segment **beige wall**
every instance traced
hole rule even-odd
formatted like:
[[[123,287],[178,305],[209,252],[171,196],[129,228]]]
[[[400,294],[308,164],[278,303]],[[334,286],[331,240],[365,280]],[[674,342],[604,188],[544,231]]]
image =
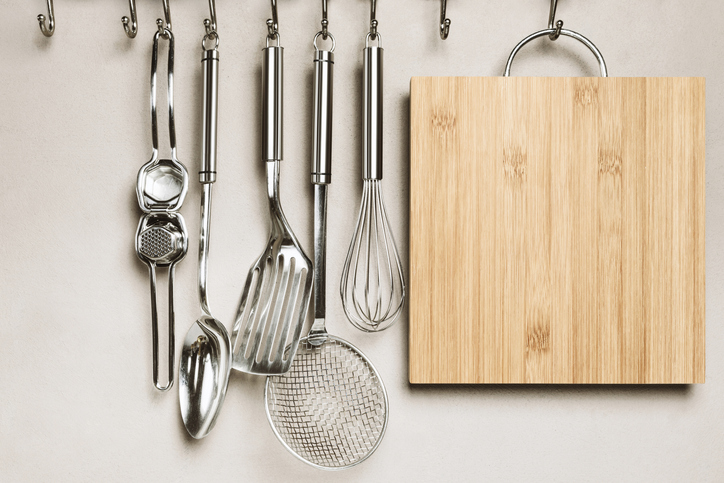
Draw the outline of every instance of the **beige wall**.
[[[391,409],[389,429],[377,453],[365,463],[342,474],[324,474],[295,460],[277,441],[264,418],[263,379],[234,374],[216,430],[202,443],[188,439],[179,415],[177,390],[161,395],[151,385],[151,339],[147,272],[132,250],[139,215],[134,190],[137,169],[151,156],[148,100],[151,41],[161,1],[138,0],[140,32],[135,41],[126,39],[119,18],[127,12],[127,2],[56,1],[56,36],[44,39],[35,20],[45,1],[0,0],[0,342],[0,466],[3,480],[290,481],[598,481],[722,481],[724,477],[724,329],[723,216],[724,105],[722,20],[724,3],[716,0],[562,1],[558,11],[566,26],[587,36],[602,49],[612,76],[706,76],[708,89],[707,384],[693,387],[410,387],[407,382],[407,319],[381,335],[362,335],[345,320],[338,294],[338,280],[355,221],[361,186],[361,51],[369,23],[368,1],[330,0],[330,31],[337,36],[334,177],[330,190],[328,328],[361,348],[378,367],[388,387]],[[389,214],[407,267],[408,109],[409,78],[414,75],[500,75],[509,52],[522,37],[547,25],[548,3],[544,0],[450,0],[448,13],[453,22],[448,41],[437,37],[438,0],[379,0],[378,17],[386,51],[385,194]],[[230,327],[249,266],[267,239],[263,165],[260,160],[259,105],[260,62],[269,2],[218,0],[221,58],[219,172],[214,201],[209,290],[213,313]],[[282,168],[282,200],[288,217],[305,248],[311,253],[312,192],[310,187],[312,38],[319,25],[321,2],[282,0],[279,7],[281,39],[286,49],[286,159]],[[201,94],[200,43],[207,6],[205,1],[171,0],[176,41],[176,103],[179,157],[192,173],[189,195],[182,210],[191,234],[189,257],[177,268],[177,345],[199,313],[196,291],[199,187],[195,181],[199,163]],[[513,70],[518,75],[597,75],[595,60],[584,47],[565,37],[554,44],[542,39],[519,55]]]

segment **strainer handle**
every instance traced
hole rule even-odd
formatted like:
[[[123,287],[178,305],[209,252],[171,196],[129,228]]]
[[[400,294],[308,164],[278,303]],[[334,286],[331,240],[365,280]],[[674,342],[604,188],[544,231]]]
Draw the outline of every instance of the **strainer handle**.
[[[588,39],[577,32],[565,29],[561,29],[559,33],[564,36],[568,36],[577,40],[584,44],[595,55],[599,65],[602,77],[608,77],[607,67],[603,56],[598,48]],[[531,41],[541,37],[554,35],[558,33],[557,28],[550,28],[533,33],[525,38],[517,44],[509,56],[504,73],[504,77],[509,77],[512,63],[516,55],[521,48]]]

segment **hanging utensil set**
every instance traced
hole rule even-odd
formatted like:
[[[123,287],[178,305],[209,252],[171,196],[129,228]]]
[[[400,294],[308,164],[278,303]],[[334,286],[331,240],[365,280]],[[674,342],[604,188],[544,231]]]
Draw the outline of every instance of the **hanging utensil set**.
[[[388,418],[388,396],[377,369],[355,346],[326,332],[326,279],[327,189],[332,179],[333,83],[335,39],[328,29],[327,0],[323,0],[322,28],[314,37],[314,106],[312,180],[314,191],[314,264],[304,252],[281,208],[279,180],[283,157],[283,58],[276,0],[271,0],[272,18],[267,21],[267,33],[262,62],[262,160],[266,165],[270,234],[267,245],[249,271],[230,335],[224,323],[212,317],[206,292],[210,236],[212,188],[217,176],[217,134],[219,82],[219,38],[214,0],[209,0],[210,18],[204,21],[206,31],[201,44],[204,87],[202,158],[199,180],[202,187],[199,247],[198,288],[202,315],[191,325],[184,340],[178,369],[180,410],[185,427],[192,437],[202,439],[213,429],[224,402],[231,369],[267,377],[265,396],[269,423],[282,444],[301,460],[323,469],[341,469],[359,464],[371,455],[382,441]],[[184,221],[179,211],[188,188],[188,172],[177,159],[173,103],[174,40],[168,1],[163,1],[165,20],[158,19],[152,58],[151,99],[153,155],[138,173],[137,194],[143,214],[136,234],[136,252],[150,271],[153,341],[153,379],[157,389],[166,391],[174,384],[174,267],[187,253],[188,239]],[[404,276],[379,189],[382,176],[382,59],[381,36],[377,31],[376,0],[372,0],[370,29],[364,50],[365,120],[365,145],[364,192],[360,218],[344,268],[342,298],[350,322],[368,333],[386,328],[400,315],[404,302]],[[168,104],[171,159],[160,159],[156,107],[158,50],[160,40],[168,41]],[[156,269],[168,268],[168,380],[160,382],[160,349],[156,295]],[[128,38],[134,38],[138,30],[134,0],[130,1],[131,18],[122,18]],[[301,337],[313,293],[314,297],[314,322],[308,335]]]
[[[231,369],[267,377],[265,389],[266,414],[275,435],[292,454],[312,466],[325,469],[344,469],[363,462],[377,449],[385,433],[389,414],[387,392],[378,371],[358,348],[326,331],[326,254],[328,189],[332,180],[332,147],[334,76],[336,39],[329,30],[327,0],[322,0],[321,30],[314,35],[314,83],[311,181],[314,193],[314,261],[307,257],[282,211],[279,180],[283,157],[283,125],[284,49],[281,44],[276,0],[270,0],[272,16],[267,22],[266,42],[262,58],[261,160],[265,163],[270,227],[268,243],[249,271],[231,332],[211,314],[207,293],[207,280],[213,184],[217,176],[217,134],[219,83],[219,40],[215,0],[209,0],[210,17],[204,21],[205,34],[202,40],[203,100],[203,138],[199,181],[202,187],[199,247],[198,286],[201,316],[191,324],[183,343],[178,371],[180,410],[186,429],[193,438],[203,438],[213,429],[224,402]],[[175,378],[174,270],[188,251],[188,236],[183,216],[179,213],[188,189],[188,172],[177,156],[173,95],[174,45],[169,0],[163,0],[164,18],[157,20],[158,31],[154,32],[151,71],[152,157],[138,172],[136,190],[142,215],[137,228],[135,244],[137,256],[149,267],[151,300],[153,383],[161,392],[172,388]],[[367,333],[388,329],[402,314],[406,299],[405,275],[383,198],[383,73],[384,50],[376,16],[376,0],[371,0],[370,26],[364,40],[363,59],[363,192],[357,222],[343,266],[339,292],[345,314],[353,326]],[[170,158],[160,158],[157,111],[157,75],[159,43],[167,43],[167,102]],[[594,44],[576,32],[563,29],[563,21],[554,22],[557,0],[551,0],[548,28],[528,36],[514,48],[504,72],[508,77],[514,56],[523,45],[543,35],[555,40],[564,35],[583,42],[598,58],[603,76],[608,75],[604,59]],[[167,274],[167,363],[163,367],[157,296],[157,272],[163,268]],[[47,0],[48,15],[37,15],[41,31],[48,38],[55,32],[54,0]],[[135,0],[129,0],[130,17],[121,18],[125,34],[132,39],[138,35],[138,23]],[[451,22],[446,13],[448,0],[441,0],[439,35],[443,40],[449,37]],[[307,335],[301,336],[312,296],[314,321]]]

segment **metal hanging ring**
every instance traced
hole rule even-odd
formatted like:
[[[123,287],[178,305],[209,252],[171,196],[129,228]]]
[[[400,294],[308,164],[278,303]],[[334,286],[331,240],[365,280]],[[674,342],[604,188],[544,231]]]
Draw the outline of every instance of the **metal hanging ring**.
[[[560,29],[560,35],[567,36],[579,41],[585,45],[596,56],[600,69],[602,77],[608,77],[608,70],[603,56],[598,48],[587,38],[576,32],[565,29]],[[535,39],[545,36],[549,36],[556,33],[556,29],[547,29],[536,32],[523,39],[520,43],[515,46],[508,59],[504,74],[505,77],[509,77],[513,60],[520,49],[525,45]]]
[[[266,48],[270,47],[270,41],[277,41],[276,46],[279,47],[281,46],[280,36],[281,35],[277,32],[274,37],[267,36],[266,39]]]
[[[45,37],[51,37],[54,33],[55,26],[54,17],[54,11],[53,0],[47,0],[48,15],[47,19],[48,21],[46,26],[46,16],[43,14],[39,14],[37,18],[39,25],[41,31]]]
[[[203,37],[201,45],[203,50],[206,51],[213,50],[217,50],[219,46],[219,37],[217,31],[212,31],[208,33]],[[213,47],[207,49],[207,42],[212,40],[214,41]]]
[[[318,47],[317,42],[318,39],[321,35],[323,39],[325,39],[323,31],[319,31],[315,36],[313,40],[313,44],[316,51],[318,51],[323,50]],[[331,38],[332,42],[332,46],[329,50],[329,52],[334,52],[334,51],[336,47],[336,41],[334,37],[331,33],[327,33],[327,38]]]
[[[370,40],[376,40],[378,43],[377,47],[382,47],[382,39],[381,34],[377,33],[374,37],[371,32],[367,34],[365,41],[365,47],[369,47]]]

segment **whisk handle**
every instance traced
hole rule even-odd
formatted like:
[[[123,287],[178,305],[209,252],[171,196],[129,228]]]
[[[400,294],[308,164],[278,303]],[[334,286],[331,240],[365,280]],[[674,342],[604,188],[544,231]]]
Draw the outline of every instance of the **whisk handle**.
[[[364,168],[364,179],[382,180],[383,174],[383,71],[384,49],[379,46],[367,46],[364,50],[364,157],[365,161]]]
[[[264,56],[262,74],[262,157],[265,162],[272,161],[278,161],[283,160],[283,49],[280,45],[263,48]]]

